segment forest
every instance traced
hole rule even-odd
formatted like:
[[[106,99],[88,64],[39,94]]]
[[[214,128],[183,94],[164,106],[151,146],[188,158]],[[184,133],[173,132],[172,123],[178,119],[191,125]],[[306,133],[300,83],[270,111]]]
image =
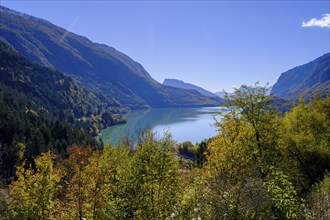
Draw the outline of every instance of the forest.
[[[137,143],[132,144],[125,138],[116,146],[95,147],[93,141],[73,143],[80,138],[74,137],[60,154],[52,149],[39,149],[38,154],[27,157],[30,147],[21,141],[19,135],[15,140],[15,174],[8,178],[3,178],[0,194],[0,219],[227,219],[330,219],[330,96],[324,99],[318,97],[306,104],[301,97],[298,105],[283,114],[269,104],[271,97],[266,95],[269,87],[256,84],[252,87],[243,86],[233,94],[226,96],[226,106],[229,110],[222,114],[221,120],[214,121],[219,135],[195,145],[187,143],[178,144],[173,141],[170,134],[159,134],[148,131],[143,132]],[[12,120],[24,120],[33,128],[34,120],[25,117],[34,117],[32,111],[26,116]],[[57,125],[50,121],[50,129]],[[6,164],[0,161],[0,169]],[[78,131],[74,135],[83,135]],[[10,97],[6,94],[2,99]]]

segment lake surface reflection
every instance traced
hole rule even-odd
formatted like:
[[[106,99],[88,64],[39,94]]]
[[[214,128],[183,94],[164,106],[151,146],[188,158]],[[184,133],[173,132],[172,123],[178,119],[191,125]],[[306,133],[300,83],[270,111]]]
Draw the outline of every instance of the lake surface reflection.
[[[103,130],[100,136],[104,143],[106,144],[110,143],[115,145],[121,136],[128,136],[130,140],[135,140],[140,132],[146,129],[150,129],[160,135],[167,131],[171,133],[174,140],[178,142],[189,141],[193,143],[200,142],[205,139],[215,136],[217,132],[214,126],[215,121],[214,117],[217,112],[225,110],[220,107],[208,107],[206,108],[164,108],[160,109],[138,110],[130,111],[126,116],[129,121],[125,124],[117,125],[109,127]],[[216,117],[219,118],[218,114]]]

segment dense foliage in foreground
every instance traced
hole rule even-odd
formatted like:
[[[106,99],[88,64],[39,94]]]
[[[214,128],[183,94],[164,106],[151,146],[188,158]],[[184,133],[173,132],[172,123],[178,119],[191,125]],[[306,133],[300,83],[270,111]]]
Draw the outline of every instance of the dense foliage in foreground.
[[[18,152],[19,162],[16,167],[16,179],[7,187],[3,187],[0,196],[0,212],[3,219],[180,219],[330,219],[330,175],[327,171],[330,167],[330,97],[313,101],[308,104],[301,103],[282,117],[268,105],[269,98],[265,96],[266,88],[255,85],[235,92],[233,96],[227,97],[229,111],[225,114],[222,120],[216,122],[220,133],[210,141],[195,147],[181,145],[179,152],[189,153],[196,163],[190,162],[177,156],[177,146],[166,133],[161,139],[151,132],[146,132],[141,138],[133,151],[128,144],[122,143],[115,148],[109,147],[94,152],[91,147],[79,147],[75,145],[68,148],[68,158],[62,159],[49,152],[44,153],[34,159],[35,167],[28,166],[21,151]]]

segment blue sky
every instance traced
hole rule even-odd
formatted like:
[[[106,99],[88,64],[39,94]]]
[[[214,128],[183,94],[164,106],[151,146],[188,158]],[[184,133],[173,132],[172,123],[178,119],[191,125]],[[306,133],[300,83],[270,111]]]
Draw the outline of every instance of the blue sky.
[[[178,1],[26,1],[12,1],[0,0],[0,5],[48,20],[75,33],[85,36],[95,42],[107,44],[126,54],[143,65],[153,78],[160,82],[167,78],[174,78],[198,85],[213,92],[223,90],[232,91],[232,85],[252,84],[257,81],[274,84],[281,73],[296,66],[310,61],[328,52],[330,47],[330,27],[322,27],[322,17],[330,12],[330,1]]]

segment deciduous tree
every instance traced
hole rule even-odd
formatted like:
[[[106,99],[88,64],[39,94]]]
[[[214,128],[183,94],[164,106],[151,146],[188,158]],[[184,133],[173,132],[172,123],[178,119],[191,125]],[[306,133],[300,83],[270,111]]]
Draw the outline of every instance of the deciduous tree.
[[[53,161],[54,157],[51,152],[46,152],[37,157],[34,161],[36,169],[33,169],[30,165],[26,170],[25,163],[18,166],[16,173],[18,179],[10,186],[10,194],[12,201],[10,205],[10,209],[15,219],[49,219],[52,209],[54,206],[54,196],[59,186],[60,176],[54,168]]]

